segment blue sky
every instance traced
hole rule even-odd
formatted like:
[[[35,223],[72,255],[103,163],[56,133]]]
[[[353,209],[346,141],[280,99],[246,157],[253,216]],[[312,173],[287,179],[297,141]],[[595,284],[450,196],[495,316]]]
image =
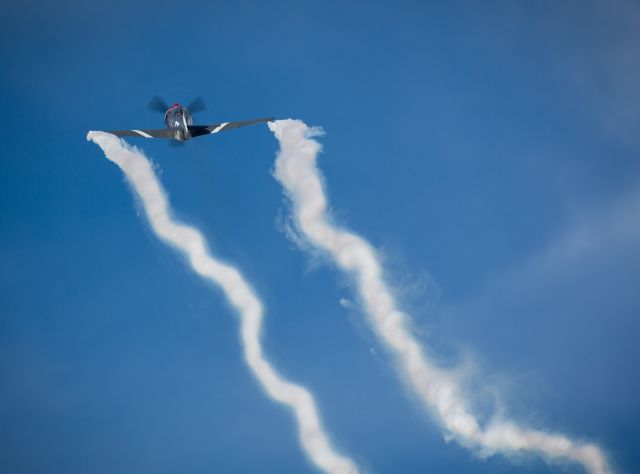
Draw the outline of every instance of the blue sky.
[[[199,2],[23,3],[5,11],[0,22],[2,169],[0,176],[0,441],[1,472],[314,472],[298,446],[291,416],[264,396],[241,360],[236,320],[219,293],[192,275],[177,255],[153,237],[119,170],[85,139],[87,129],[160,128],[162,119],[144,108],[153,93],[181,103],[202,94],[210,108],[197,121],[216,122],[272,115],[299,118],[326,129],[321,163],[337,220],[369,238],[384,253],[390,278],[427,346],[446,364],[471,356],[479,367],[474,387],[482,401],[494,389],[514,419],[602,443],[621,472],[638,472],[640,371],[636,370],[640,271],[639,59],[640,7],[631,1],[603,2],[414,2],[268,2],[225,3]],[[239,265],[267,304],[265,348],[281,372],[312,389],[337,447],[374,472],[537,473],[558,472],[537,460],[478,459],[456,444],[445,444],[438,428],[402,388],[382,350],[361,320],[363,315],[338,303],[352,296],[347,282],[330,266],[299,251],[282,233],[282,191],[270,173],[278,142],[261,126],[195,140],[178,150],[162,142],[136,141],[156,162],[179,218],[201,227],[216,254]]]

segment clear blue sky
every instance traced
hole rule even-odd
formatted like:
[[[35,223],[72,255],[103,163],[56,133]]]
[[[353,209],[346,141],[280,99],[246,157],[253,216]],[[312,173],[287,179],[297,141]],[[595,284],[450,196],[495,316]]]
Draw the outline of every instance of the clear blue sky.
[[[88,130],[162,127],[162,118],[146,110],[148,99],[156,92],[172,103],[203,95],[210,109],[196,118],[205,123],[269,116],[300,118],[327,131],[321,165],[338,221],[363,234],[385,253],[389,276],[425,343],[445,363],[474,358],[480,374],[473,383],[482,403],[494,389],[514,419],[602,443],[622,473],[640,472],[639,335],[640,285],[640,6],[633,1],[585,1],[554,2],[209,2],[17,2],[0,17],[0,124],[2,128],[0,197],[0,471],[7,473],[97,473],[314,472],[298,446],[291,416],[263,395],[241,359],[235,318],[218,292],[192,275],[177,255],[154,238],[120,173],[85,136]],[[252,282],[267,306],[265,349],[283,373],[313,390],[336,446],[375,473],[556,473],[538,460],[478,459],[459,446],[445,443],[439,430],[399,384],[388,360],[356,310],[339,305],[340,298],[352,299],[348,285],[336,271],[295,248],[282,231],[282,191],[269,173],[278,144],[264,125],[195,140],[175,149],[160,141],[135,140],[155,160],[179,218],[201,227],[217,255],[237,264]]]

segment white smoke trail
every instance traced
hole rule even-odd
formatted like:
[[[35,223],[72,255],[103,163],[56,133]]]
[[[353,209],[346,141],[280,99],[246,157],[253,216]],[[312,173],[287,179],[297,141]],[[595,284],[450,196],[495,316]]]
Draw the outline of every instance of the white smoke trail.
[[[308,390],[283,378],[271,365],[263,353],[261,343],[261,330],[263,318],[263,310],[261,302],[236,268],[220,262],[209,253],[204,237],[198,230],[173,220],[171,208],[161,184],[157,178],[149,161],[141,151],[112,135],[104,132],[89,132],[87,138],[100,146],[107,158],[120,167],[142,201],[145,212],[153,230],[157,236],[186,256],[195,272],[219,286],[230,303],[240,316],[242,341],[245,360],[260,383],[271,398],[289,407],[296,417],[299,438],[305,452],[317,467],[328,473],[357,473],[357,467],[353,461],[335,452],[324,429],[313,397]]]
[[[398,309],[392,293],[386,284],[378,256],[369,243],[359,236],[336,226],[327,213],[327,200],[323,186],[321,174],[316,165],[316,157],[322,146],[312,138],[322,132],[318,129],[309,128],[300,120],[281,120],[268,124],[281,144],[275,164],[274,176],[283,186],[292,204],[295,225],[311,244],[329,253],[338,266],[354,278],[359,297],[374,331],[391,353],[401,377],[444,428],[448,436],[467,446],[488,454],[501,451],[506,454],[530,451],[537,453],[549,461],[569,460],[582,464],[587,471],[593,474],[607,474],[611,471],[604,453],[597,445],[572,440],[566,436],[524,428],[508,420],[502,420],[497,416],[483,428],[469,409],[469,403],[463,394],[454,374],[438,367],[426,356],[409,327],[409,317]]]

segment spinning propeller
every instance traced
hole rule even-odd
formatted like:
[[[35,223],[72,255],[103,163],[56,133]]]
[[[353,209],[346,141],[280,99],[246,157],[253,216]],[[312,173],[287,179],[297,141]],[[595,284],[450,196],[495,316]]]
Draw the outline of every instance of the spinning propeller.
[[[149,101],[148,108],[153,111],[164,114],[169,108],[169,105],[161,98],[157,94]],[[206,105],[203,99],[199,96],[192,100],[187,107],[190,112],[195,113],[206,110]]]

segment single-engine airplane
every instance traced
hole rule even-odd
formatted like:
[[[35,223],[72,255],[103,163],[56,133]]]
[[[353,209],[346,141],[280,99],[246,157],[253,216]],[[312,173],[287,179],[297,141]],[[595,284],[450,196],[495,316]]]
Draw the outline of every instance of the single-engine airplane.
[[[163,138],[183,142],[191,138],[209,134],[213,134],[228,130],[262,122],[269,122],[275,120],[273,117],[256,119],[244,121],[228,122],[208,125],[193,125],[191,113],[205,110],[206,106],[203,100],[199,97],[186,107],[176,103],[169,107],[159,96],[154,96],[150,102],[148,107],[153,111],[164,113],[164,119],[166,128],[162,129],[144,130],[135,129],[131,130],[126,130],[106,131],[119,137],[128,136],[151,138]]]

